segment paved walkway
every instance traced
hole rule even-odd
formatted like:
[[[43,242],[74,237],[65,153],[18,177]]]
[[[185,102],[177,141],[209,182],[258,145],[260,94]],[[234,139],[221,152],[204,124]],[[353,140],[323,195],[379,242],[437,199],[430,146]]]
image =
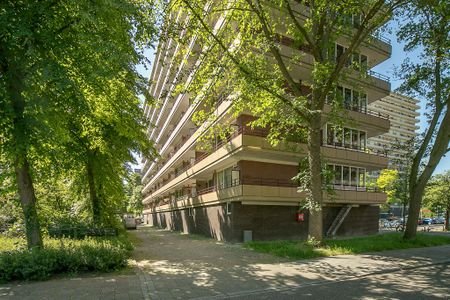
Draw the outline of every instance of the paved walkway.
[[[54,279],[45,282],[23,283],[14,283],[0,286],[0,300],[11,299],[174,299],[297,299],[301,296],[309,296],[315,299],[379,299],[400,298],[409,299],[437,298],[448,299],[450,294],[450,246],[391,251],[368,255],[346,255],[303,261],[290,261],[244,249],[239,245],[222,244],[210,239],[195,236],[191,236],[145,227],[131,233],[141,241],[137,246],[133,256],[134,269],[109,275]]]
[[[390,251],[369,255],[344,255],[305,261],[290,261],[244,249],[238,245],[222,244],[209,239],[197,238],[167,231],[145,228],[133,233],[144,242],[136,248],[135,259],[140,270],[140,278],[145,292],[152,299],[176,299],[201,298],[208,299],[241,298],[258,295],[255,299],[264,295],[274,295],[288,292],[294,295],[299,288],[352,280],[364,277],[406,272],[421,267],[425,273],[417,284],[423,283],[432,265],[444,265],[448,269],[450,262],[450,246]],[[449,273],[445,273],[444,280],[441,284],[444,288],[444,295],[450,295],[450,282]],[[442,295],[442,291],[435,293]],[[436,288],[441,287],[436,283]]]

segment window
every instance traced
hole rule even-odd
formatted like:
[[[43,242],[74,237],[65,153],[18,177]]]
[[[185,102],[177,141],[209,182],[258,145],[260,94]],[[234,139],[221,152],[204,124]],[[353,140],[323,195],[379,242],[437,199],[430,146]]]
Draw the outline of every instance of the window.
[[[357,130],[351,130],[351,134],[352,140],[351,144],[353,149],[358,149],[359,144],[358,146],[359,131]]]
[[[193,209],[194,208],[190,207],[188,209],[188,215],[192,217],[193,215]]]
[[[366,132],[346,127],[343,128],[339,126],[335,126],[331,124],[327,124],[326,128],[327,132],[326,133],[326,140],[323,140],[323,142],[329,145],[333,145],[333,146],[350,148],[364,151],[366,147]]]
[[[346,147],[350,147],[351,145],[351,129],[347,128],[344,128],[344,146]]]
[[[338,165],[335,165],[334,168],[335,175],[334,178],[334,184],[337,185],[342,185],[342,166]]]
[[[231,215],[232,213],[232,204],[231,202],[227,202],[226,205],[226,213],[227,215]]]
[[[345,88],[344,101],[344,106],[346,109],[350,109],[351,108],[352,98],[352,90],[347,88]]]
[[[358,172],[359,174],[358,186],[361,187],[365,187],[366,177],[366,169],[362,168],[359,168]]]
[[[368,65],[368,58],[367,56],[357,52],[353,52],[348,58],[345,65],[347,67],[351,66],[353,62],[357,68],[363,70],[367,69]],[[347,48],[341,45],[337,44],[335,44],[335,61],[336,63],[339,59],[347,49]],[[358,23],[358,27],[359,25],[359,21],[355,21]],[[359,19],[354,19],[357,20]]]
[[[343,176],[342,181],[342,185],[347,186],[349,185],[350,170],[348,169],[351,169],[347,166],[343,166],[343,173],[342,171]]]
[[[352,167],[350,169],[350,184],[351,186],[355,186],[356,187],[358,182],[357,180],[357,176],[358,168]]]
[[[335,165],[329,165],[327,166],[332,172],[334,169],[333,181],[332,181],[335,186],[349,187],[350,185],[354,189],[358,188],[362,188],[366,186],[366,168],[361,168],[349,166]]]
[[[334,144],[334,135],[335,133],[334,126],[330,125],[332,124],[327,124],[327,144],[332,145]]]
[[[343,145],[343,129],[340,127],[336,127],[335,130],[336,134],[335,145],[338,146],[342,147]]]
[[[342,55],[343,55],[344,51],[344,47],[338,44],[336,44],[336,54],[335,58],[337,62]]]
[[[361,150],[365,150],[366,148],[366,133],[362,131],[360,131],[359,134],[359,147]]]

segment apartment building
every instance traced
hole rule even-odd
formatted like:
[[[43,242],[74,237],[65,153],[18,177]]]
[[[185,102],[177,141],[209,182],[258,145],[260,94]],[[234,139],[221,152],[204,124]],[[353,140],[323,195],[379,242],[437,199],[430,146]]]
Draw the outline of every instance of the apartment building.
[[[388,116],[391,123],[389,131],[381,135],[372,137],[367,140],[367,147],[376,152],[386,153],[389,159],[388,168],[397,169],[401,171],[406,162],[407,149],[402,149],[400,145],[406,145],[417,136],[417,132],[419,128],[419,100],[396,93],[391,94],[379,100],[369,104],[369,108],[373,111]]]
[[[298,163],[306,152],[306,144],[297,144],[299,152],[283,145],[273,146],[266,139],[267,129],[249,127],[249,123],[255,117],[243,112],[233,120],[234,131],[225,138],[214,142],[208,151],[200,150],[197,146],[208,125],[196,126],[191,120],[194,113],[202,107],[202,102],[188,94],[182,94],[171,97],[166,97],[174,87],[173,80],[178,77],[178,72],[185,72],[187,82],[196,72],[189,73],[189,67],[202,62],[186,60],[175,66],[173,58],[178,50],[176,42],[171,38],[160,43],[151,75],[152,86],[150,92],[159,103],[157,107],[145,106],[145,114],[152,125],[148,130],[149,138],[156,141],[160,157],[153,161],[144,160],[143,171],[144,223],[189,233],[197,233],[228,241],[243,241],[244,233],[256,240],[273,239],[306,238],[308,231],[308,211],[299,212],[299,203],[305,196],[291,179],[298,173]],[[336,126],[326,122],[330,106],[326,105],[324,114],[322,154],[335,174],[334,181],[335,197],[324,196],[323,218],[325,234],[350,235],[370,234],[378,231],[378,220],[379,206],[386,201],[386,194],[367,188],[365,184],[367,172],[387,168],[387,156],[367,150],[367,139],[389,132],[390,123],[388,117],[367,108],[372,103],[390,94],[390,84],[387,78],[370,71],[367,77],[354,76],[341,83],[338,89],[344,99],[345,113],[349,121],[349,126]],[[391,54],[391,46],[387,40],[375,37],[372,42],[362,46],[358,55],[353,57],[370,69],[389,58]],[[221,95],[216,104],[214,112],[218,119],[227,117],[233,102],[232,95]],[[306,83],[310,77],[311,69],[306,62],[296,70],[296,79]],[[336,54],[343,50],[348,40],[342,36],[336,45]],[[290,48],[289,37],[280,40],[282,47]],[[183,22],[182,13],[172,16],[173,21]],[[201,47],[192,40],[191,51],[200,51]],[[304,59],[311,61],[310,53],[305,52]]]

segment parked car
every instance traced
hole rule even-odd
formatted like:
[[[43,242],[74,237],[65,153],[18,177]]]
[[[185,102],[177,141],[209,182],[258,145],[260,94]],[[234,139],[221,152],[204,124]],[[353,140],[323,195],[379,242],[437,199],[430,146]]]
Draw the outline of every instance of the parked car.
[[[434,219],[436,225],[437,224],[444,224],[445,222],[445,218],[443,217],[438,217]]]
[[[423,218],[422,221],[422,225],[431,225],[433,222],[431,218]]]

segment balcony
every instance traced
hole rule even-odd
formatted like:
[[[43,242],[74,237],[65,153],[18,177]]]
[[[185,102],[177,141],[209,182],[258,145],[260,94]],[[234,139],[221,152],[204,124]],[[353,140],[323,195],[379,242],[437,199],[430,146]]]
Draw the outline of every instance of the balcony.
[[[277,205],[298,206],[299,201],[305,198],[304,192],[298,190],[297,184],[288,180],[282,180],[262,178],[245,178],[241,180],[237,179],[230,182],[225,185],[207,187],[200,190],[194,195],[187,194],[179,197],[171,203],[168,201],[159,202],[163,205],[157,206],[158,211],[177,209],[200,205],[209,205],[232,201],[241,201],[243,205]],[[386,194],[381,189],[360,186],[340,185],[333,185],[334,195],[330,196],[325,191],[323,195],[325,205],[340,204],[371,205],[377,205],[385,203],[387,198]]]

